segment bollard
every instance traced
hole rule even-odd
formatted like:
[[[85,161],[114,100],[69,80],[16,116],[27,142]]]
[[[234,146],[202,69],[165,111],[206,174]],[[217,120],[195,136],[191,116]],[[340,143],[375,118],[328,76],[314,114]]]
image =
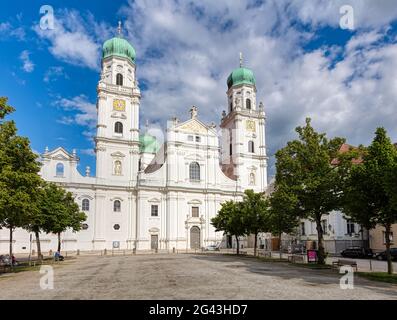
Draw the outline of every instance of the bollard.
[[[173,247],[173,253],[175,253],[176,249],[175,251],[175,247]]]
[[[77,255],[80,255],[80,250],[78,248],[77,253]]]
[[[156,255],[158,253],[158,249],[156,247],[155,251]]]
[[[136,248],[133,248],[133,253],[135,256],[136,252]]]
[[[107,255],[107,249],[104,249],[104,255]]]

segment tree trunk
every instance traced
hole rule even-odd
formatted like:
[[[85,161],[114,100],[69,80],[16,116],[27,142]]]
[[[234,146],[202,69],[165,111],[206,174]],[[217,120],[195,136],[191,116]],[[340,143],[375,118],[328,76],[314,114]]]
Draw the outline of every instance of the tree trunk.
[[[258,232],[255,233],[254,246],[254,256],[258,255],[257,254],[257,244]]]
[[[390,243],[391,225],[389,224],[388,223],[385,227],[385,234],[386,240],[385,238],[386,244],[386,249],[387,267],[387,271],[390,276],[393,272],[393,266],[391,258],[390,247]]]
[[[13,243],[12,245],[13,239],[13,228],[11,227],[9,228],[10,234],[9,233],[10,237],[9,248],[9,253],[11,261],[11,267],[13,267],[12,261],[13,259],[12,260],[13,254]]]
[[[322,264],[321,265],[325,264],[325,253],[324,246],[323,233],[323,229],[321,223],[321,215],[319,219],[316,218],[316,227],[318,235],[318,264]]]
[[[279,238],[278,236],[279,240],[279,255],[281,261],[282,258],[282,244],[281,239],[282,235],[283,234],[279,233]]]
[[[35,231],[36,242],[37,246],[37,256],[39,261],[43,260],[42,259],[41,247],[39,235],[39,232]]]
[[[57,250],[60,254],[61,250],[61,234],[59,231],[58,236],[58,250]]]
[[[239,240],[238,236],[234,236],[236,237],[237,247],[237,255],[239,255]]]

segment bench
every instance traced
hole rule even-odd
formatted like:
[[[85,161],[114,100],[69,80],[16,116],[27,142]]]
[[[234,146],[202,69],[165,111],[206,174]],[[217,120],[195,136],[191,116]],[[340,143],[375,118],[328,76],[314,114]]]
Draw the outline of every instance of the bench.
[[[239,250],[239,254],[243,255],[247,255],[249,253],[247,251]]]
[[[304,263],[305,261],[305,256],[303,255],[292,255],[288,256],[288,261],[292,263]]]
[[[337,261],[333,261],[332,264],[334,266],[339,267],[347,265],[352,267],[355,268],[356,271],[358,271],[358,269],[357,262],[353,260],[339,259]]]

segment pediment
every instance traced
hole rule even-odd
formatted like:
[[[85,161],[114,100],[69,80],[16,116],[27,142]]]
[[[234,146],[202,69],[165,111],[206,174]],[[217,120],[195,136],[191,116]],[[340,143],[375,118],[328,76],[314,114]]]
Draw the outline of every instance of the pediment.
[[[75,158],[73,154],[71,154],[61,147],[59,147],[54,150],[49,152],[47,152],[42,155],[44,159],[45,158],[53,159],[55,160],[68,161],[72,160],[77,159],[77,157]]]
[[[62,154],[58,154],[53,156],[52,155],[52,159],[57,160],[69,160],[69,158]]]
[[[207,134],[208,132],[208,127],[206,126],[201,122],[196,119],[192,119],[188,121],[184,123],[183,123],[177,127],[178,130],[190,133]]]

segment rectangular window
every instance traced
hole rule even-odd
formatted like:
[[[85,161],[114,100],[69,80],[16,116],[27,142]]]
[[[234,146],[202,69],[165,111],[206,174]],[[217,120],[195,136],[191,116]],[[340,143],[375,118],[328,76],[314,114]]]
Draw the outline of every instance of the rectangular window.
[[[201,137],[200,136],[196,136],[195,139],[196,142],[201,142]]]
[[[191,135],[188,136],[188,141],[193,141],[193,136]]]
[[[303,236],[307,235],[305,233],[305,224],[303,221],[301,224],[301,235]]]
[[[192,217],[199,217],[199,207],[192,207]]]
[[[386,243],[386,233],[387,232],[383,231],[383,241],[385,245]],[[393,244],[393,232],[390,232],[390,236],[389,234],[390,239],[390,243]]]
[[[151,216],[156,217],[158,216],[158,205],[152,205],[151,208]]]
[[[347,220],[347,234],[351,235],[355,233],[355,225],[351,220]]]

